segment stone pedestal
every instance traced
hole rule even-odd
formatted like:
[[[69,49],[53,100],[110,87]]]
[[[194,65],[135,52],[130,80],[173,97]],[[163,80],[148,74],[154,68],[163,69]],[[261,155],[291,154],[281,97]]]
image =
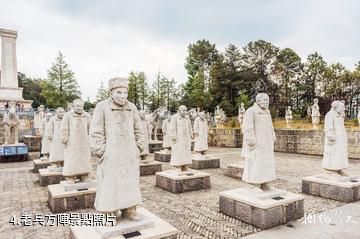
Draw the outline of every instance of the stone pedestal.
[[[205,189],[210,189],[210,174],[194,170],[181,171],[178,169],[174,170],[169,170],[161,172],[156,173],[156,186],[157,186],[167,191],[174,193],[180,193]]]
[[[169,151],[170,152],[165,151],[161,150],[163,151],[155,152],[154,155],[154,160],[162,162],[170,162],[171,156],[171,152]]]
[[[137,211],[142,220],[136,222],[123,219],[120,220],[116,226],[110,227],[80,226],[76,226],[70,227],[70,239],[123,239],[127,238],[142,239],[177,239],[177,229],[168,223],[164,221],[147,210],[138,206]]]
[[[39,171],[39,169],[48,168],[46,167],[50,166],[50,163],[48,159],[37,159],[33,160],[33,171],[34,173],[38,173]]]
[[[140,161],[140,176],[151,175],[155,175],[156,172],[161,172],[162,170],[162,164],[159,162],[152,161],[148,161],[144,160],[146,161]]]
[[[86,182],[81,183],[69,184],[65,181],[61,181],[61,184],[48,185],[48,202],[51,212],[55,213],[59,213],[81,209],[93,207],[95,199],[96,191],[96,181],[92,181]]]
[[[41,151],[41,143],[42,137],[40,136],[24,135],[24,139],[23,139],[25,144],[27,145],[29,152],[34,152]]]
[[[347,177],[323,174],[319,175],[306,177],[302,179],[302,192],[307,194],[344,202],[349,203],[360,200],[360,177]]]
[[[240,188],[227,191],[220,192],[220,200],[219,202],[220,212],[226,215],[245,222],[261,229],[266,229],[278,226],[303,217],[304,215],[304,197],[293,193],[279,190],[275,190],[264,192],[255,192],[251,189],[245,188]]]
[[[242,164],[231,164],[229,165],[228,165],[226,170],[225,175],[230,177],[238,179],[242,179],[242,177],[244,169],[244,165]]]
[[[162,150],[162,146],[163,142],[161,141],[150,141],[149,144],[149,152],[152,153]]]
[[[192,159],[192,163],[191,168],[196,169],[203,169],[216,168],[220,168],[220,159],[217,157],[213,157],[202,155],[194,155]]]
[[[64,176],[62,175],[62,171],[54,171],[48,168],[40,169],[39,170],[39,180],[40,186],[47,186],[53,184],[59,184],[60,182],[60,181],[64,180]]]

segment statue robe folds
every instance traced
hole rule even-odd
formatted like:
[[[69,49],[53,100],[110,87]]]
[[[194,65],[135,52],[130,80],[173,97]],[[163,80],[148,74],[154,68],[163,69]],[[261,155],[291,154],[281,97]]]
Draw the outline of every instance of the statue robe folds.
[[[178,114],[175,114],[171,119],[169,131],[171,139],[175,139],[175,143],[172,144],[171,156],[170,165],[174,166],[192,165],[191,146],[191,132],[192,134],[191,122],[188,116],[182,117]]]
[[[165,119],[162,124],[163,141],[163,147],[166,148],[170,148],[172,143],[171,140],[169,133],[169,128],[170,122],[166,119]]]
[[[267,108],[266,110],[261,109],[256,102],[253,106],[246,110],[242,127],[243,137],[243,144],[242,155],[245,159],[244,170],[242,180],[249,183],[258,184],[266,183],[276,179],[276,175],[274,153],[274,141],[276,137],[274,131],[270,112]]]
[[[349,167],[348,159],[347,144],[347,135],[343,121],[342,116],[338,114],[335,110],[330,110],[325,117],[325,126],[324,124],[325,136],[324,151],[323,158],[322,167],[329,170],[341,170]]]
[[[194,122],[194,130],[195,138],[194,151],[199,152],[207,151],[208,149],[208,127],[206,119],[203,120],[199,117],[197,117]]]
[[[140,120],[138,112],[135,105],[129,101],[123,106],[119,106],[113,103],[112,100],[108,99],[97,104],[94,111],[90,129],[90,142],[92,154],[99,158],[97,170],[97,190],[95,204],[96,210],[102,212],[111,212],[128,208],[142,203],[142,199],[140,189],[139,152],[139,148],[144,149],[144,134],[141,129]]]
[[[89,114],[83,111],[81,115],[73,111],[69,112],[65,113],[64,117],[61,122],[60,133],[61,139],[65,146],[64,156],[64,160],[63,175],[67,176],[86,175],[91,173],[91,155],[89,139],[89,130],[91,118]]]
[[[144,135],[144,150],[139,154],[142,155],[148,155],[149,153],[149,125],[146,119],[142,120],[141,118],[140,120],[140,124],[142,131]]]
[[[61,120],[57,116],[53,116],[50,120],[49,122],[49,126],[47,131],[48,136],[50,140],[50,152],[49,161],[52,162],[59,162],[64,161],[64,153],[65,147],[60,137],[60,128]]]
[[[48,121],[47,122],[45,117],[42,121],[41,127],[40,130],[40,134],[42,138],[41,143],[41,154],[49,154],[50,152],[50,141],[48,135],[48,129],[50,121],[50,120]]]

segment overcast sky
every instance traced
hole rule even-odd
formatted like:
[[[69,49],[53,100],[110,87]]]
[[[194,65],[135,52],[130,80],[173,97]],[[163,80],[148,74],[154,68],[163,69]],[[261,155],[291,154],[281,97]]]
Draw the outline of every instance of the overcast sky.
[[[356,0],[232,0],[213,1],[209,0],[178,0],[174,1],[162,0],[97,0],[0,0],[0,27],[18,31],[17,50],[18,70],[30,77],[46,78],[47,72],[59,50],[62,51],[75,74],[81,88],[83,99],[94,99],[101,80],[105,83],[113,76],[126,76],[132,70],[145,72],[151,82],[159,70],[166,76],[180,82],[187,80],[184,65],[188,44],[204,38],[216,44],[218,49],[222,51],[231,42],[240,48],[250,41],[261,39],[271,42],[281,48],[289,47],[295,50],[305,62],[307,54],[317,51],[330,63],[340,62],[352,69],[360,59],[360,1]]]

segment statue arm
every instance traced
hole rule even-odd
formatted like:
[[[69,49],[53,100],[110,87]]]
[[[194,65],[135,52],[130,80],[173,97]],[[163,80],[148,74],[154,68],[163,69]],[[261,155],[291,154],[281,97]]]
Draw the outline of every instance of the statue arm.
[[[98,157],[98,158],[102,158],[105,152],[106,146],[105,125],[104,102],[103,102],[96,105],[93,115],[93,119],[92,119],[89,132],[90,140],[90,146],[92,154]]]
[[[168,127],[169,127],[169,133],[170,137],[174,144],[176,142],[177,138],[177,133],[176,120],[176,116],[173,116],[171,119],[170,123]]]
[[[256,144],[255,125],[255,120],[254,113],[250,110],[249,110],[245,112],[242,130],[243,131],[243,135],[245,142],[250,148],[254,148]]]
[[[197,117],[194,122],[194,134],[195,136],[199,134],[199,120]]]
[[[60,137],[62,142],[66,145],[67,145],[69,138],[70,131],[69,128],[69,115],[70,114],[66,113],[63,118],[60,125]]]
[[[326,115],[325,118],[324,130],[325,132],[327,141],[331,142],[329,143],[334,143],[336,140],[335,129],[333,116],[332,118],[331,115]]]
[[[137,145],[137,146],[141,153],[144,150],[145,146],[145,142],[144,138],[145,136],[141,126],[140,119],[138,111],[134,105],[133,111],[134,123],[134,130],[135,138]]]
[[[51,140],[52,140],[53,136],[54,126],[53,118],[51,118],[48,124],[47,131],[48,139]]]

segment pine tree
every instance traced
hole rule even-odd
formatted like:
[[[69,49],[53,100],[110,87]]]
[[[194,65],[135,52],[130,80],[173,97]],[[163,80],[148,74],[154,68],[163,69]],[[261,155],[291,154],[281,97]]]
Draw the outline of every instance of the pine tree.
[[[100,85],[100,86],[97,91],[96,99],[95,103],[97,103],[104,100],[108,98],[110,94],[109,90],[104,87],[104,83],[102,81]]]
[[[72,102],[73,100],[79,98],[81,95],[78,84],[75,78],[74,73],[70,68],[68,64],[65,62],[63,54],[59,50],[59,53],[51,67],[48,71],[48,77],[46,81],[42,82],[42,88],[43,90],[42,95],[46,98],[46,102],[49,107],[53,107],[66,106],[68,102]]]

